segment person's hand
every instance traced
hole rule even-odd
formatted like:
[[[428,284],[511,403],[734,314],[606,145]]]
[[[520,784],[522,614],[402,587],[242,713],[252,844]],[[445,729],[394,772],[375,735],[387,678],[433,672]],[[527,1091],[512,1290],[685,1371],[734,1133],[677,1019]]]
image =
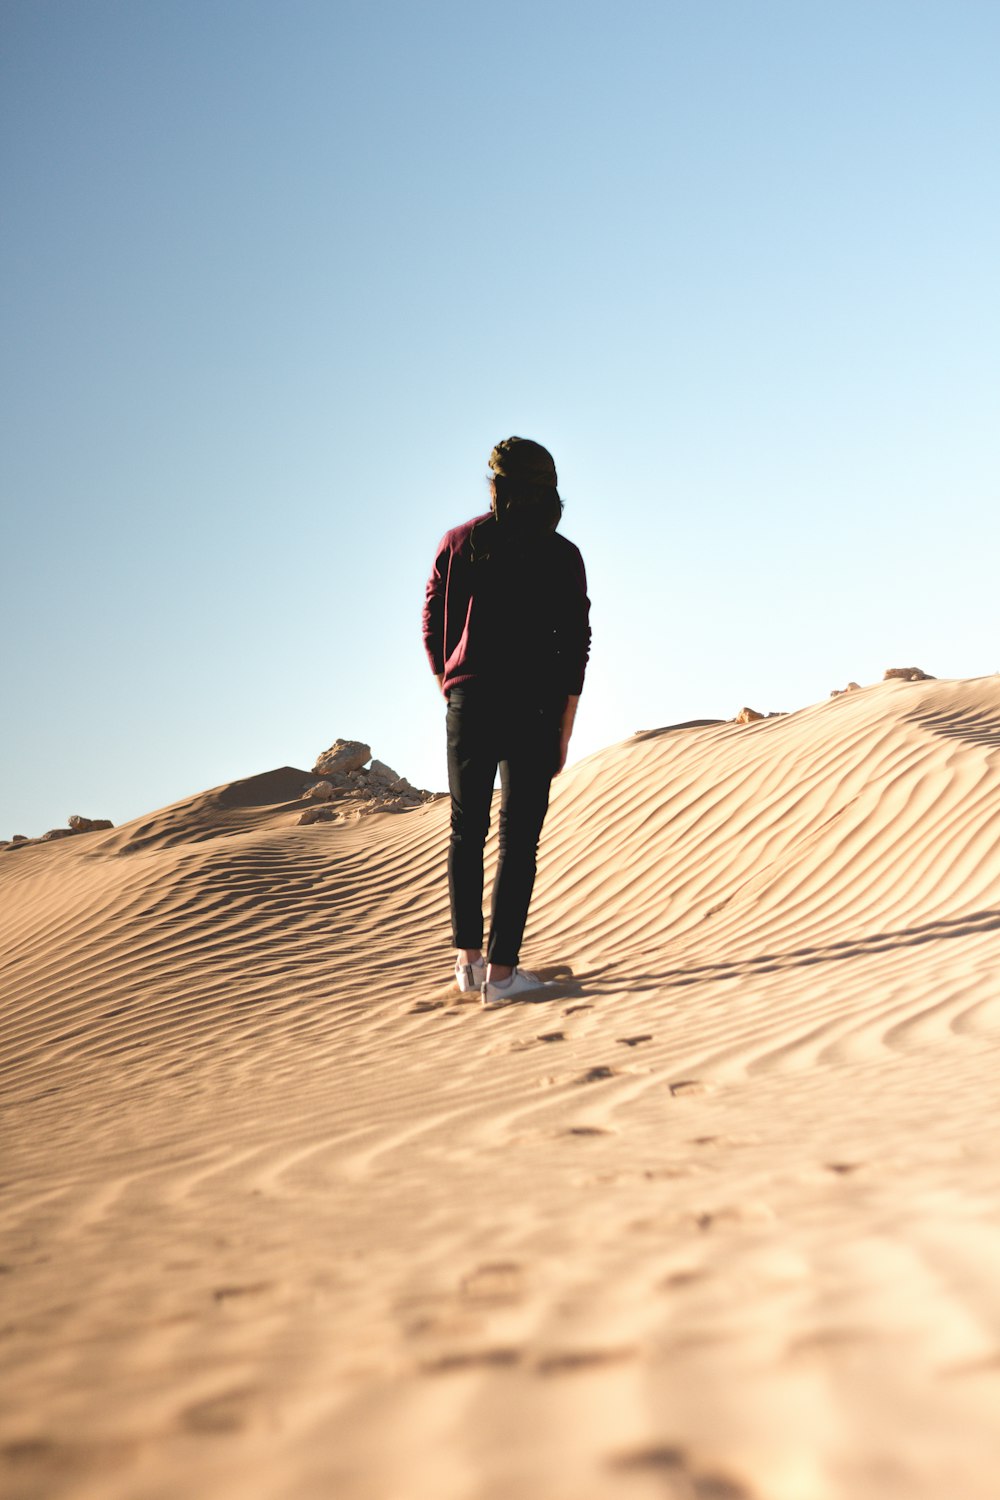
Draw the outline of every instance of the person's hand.
[[[445,694],[444,683],[444,678],[443,674],[435,674],[435,679],[442,694]]]

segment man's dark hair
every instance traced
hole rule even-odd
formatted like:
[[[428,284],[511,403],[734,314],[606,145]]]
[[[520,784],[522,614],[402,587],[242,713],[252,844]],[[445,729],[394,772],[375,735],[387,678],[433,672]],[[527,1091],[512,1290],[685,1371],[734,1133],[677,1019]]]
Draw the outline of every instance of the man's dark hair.
[[[509,476],[493,475],[493,515],[500,526],[509,526],[528,535],[541,535],[556,530],[563,511],[563,504],[555,484],[543,484]]]

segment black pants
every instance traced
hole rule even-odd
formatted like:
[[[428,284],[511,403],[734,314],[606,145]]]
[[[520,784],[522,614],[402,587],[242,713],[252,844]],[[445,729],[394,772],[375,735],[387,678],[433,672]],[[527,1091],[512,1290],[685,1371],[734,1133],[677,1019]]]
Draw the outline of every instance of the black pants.
[[[448,866],[453,936],[456,949],[481,949],[483,941],[483,850],[489,826],[492,793],[498,766],[501,779],[501,806],[499,816],[499,857],[492,897],[492,918],[486,958],[500,965],[516,966],[535,879],[537,845],[548,806],[550,785],[558,763],[560,726],[564,703],[500,696],[479,683],[450,689],[447,718],[448,769],[451,798],[451,829]]]

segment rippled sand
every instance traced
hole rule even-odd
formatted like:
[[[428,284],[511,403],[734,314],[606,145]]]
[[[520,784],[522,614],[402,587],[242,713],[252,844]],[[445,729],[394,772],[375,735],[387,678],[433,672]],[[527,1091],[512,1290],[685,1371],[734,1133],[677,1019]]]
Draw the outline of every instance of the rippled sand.
[[[523,962],[557,982],[541,1001],[487,1013],[451,988],[445,881],[446,802],[349,824],[298,826],[305,773],[286,769],[214,790],[119,828],[0,855],[3,1147],[0,1487],[11,1500],[216,1500],[604,1500],[943,1500],[994,1500],[1000,1486],[1000,1172],[1000,678],[877,685],[776,720],[650,731],[580,762],[557,782]]]

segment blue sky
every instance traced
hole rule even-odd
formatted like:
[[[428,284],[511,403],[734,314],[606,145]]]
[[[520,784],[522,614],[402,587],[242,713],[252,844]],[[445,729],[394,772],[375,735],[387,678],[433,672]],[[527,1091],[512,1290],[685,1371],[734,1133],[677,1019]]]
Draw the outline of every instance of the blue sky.
[[[585,553],[593,602],[594,649],[572,753],[580,756],[644,727],[756,708],[793,709],[911,662],[946,677],[1000,670],[996,599],[1000,528],[1000,194],[1000,8],[991,3],[721,1],[464,3],[5,0],[0,11],[2,378],[3,719],[0,836],[40,833],[75,812],[121,821],[218,783],[288,763],[306,767],[337,736],[358,738],[419,785],[444,787],[443,712],[418,639],[423,586],[441,532],[485,507],[486,456],[498,439],[516,432],[549,445],[559,466],[566,532]]]

